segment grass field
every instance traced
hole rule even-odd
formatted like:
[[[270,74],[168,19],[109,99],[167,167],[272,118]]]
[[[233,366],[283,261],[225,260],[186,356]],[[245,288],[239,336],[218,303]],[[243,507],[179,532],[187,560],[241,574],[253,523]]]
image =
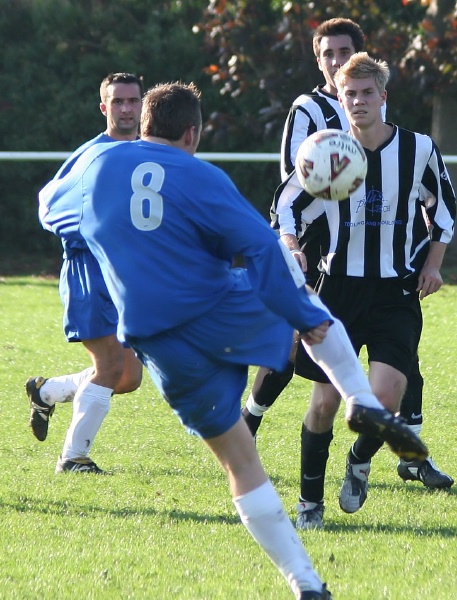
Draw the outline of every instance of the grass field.
[[[55,279],[11,277],[0,281],[0,413],[1,417],[0,534],[0,599],[5,600],[55,599],[60,600],[164,600],[172,597],[181,600],[291,600],[291,595],[285,582],[240,525],[231,501],[223,473],[199,440],[186,434],[157,393],[146,375],[140,391],[113,399],[112,408],[95,443],[91,457],[113,476],[55,475],[54,470],[71,414],[71,405],[57,405],[46,442],[39,443],[28,428],[28,404],[22,384],[31,374],[48,376],[81,370],[88,364],[80,344],[66,344],[61,329],[61,308]],[[325,530],[300,533],[316,567],[337,600],[415,600],[422,598],[453,600],[457,597],[457,486],[449,491],[429,491],[418,483],[404,484],[396,474],[396,457],[384,447],[373,461],[368,500],[360,512],[349,516],[340,511],[337,498],[349,446],[354,437],[345,427],[342,409],[336,424],[327,474]],[[457,286],[447,286],[423,303],[425,325],[420,352],[425,385],[423,436],[437,464],[456,478],[457,384],[457,324],[454,316],[457,303]],[[310,389],[309,382],[295,378],[265,419],[258,440],[258,450],[291,518],[295,518],[299,473],[299,432]]]

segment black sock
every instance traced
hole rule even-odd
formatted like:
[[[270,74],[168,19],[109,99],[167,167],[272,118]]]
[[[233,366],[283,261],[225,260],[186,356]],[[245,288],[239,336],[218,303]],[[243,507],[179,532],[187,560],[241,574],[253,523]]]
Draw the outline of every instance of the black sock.
[[[304,424],[302,424],[301,439],[301,480],[300,495],[301,499],[313,502],[318,502],[322,501],[324,494],[324,483],[326,467],[329,455],[329,447],[333,437],[333,431],[332,429],[327,432],[318,434],[309,431]]]
[[[265,375],[258,388],[254,385],[251,393],[256,404],[270,408],[291,380],[294,372],[294,364],[289,361],[285,369],[281,372],[271,371]],[[253,416],[245,406],[241,412],[253,436],[255,436],[262,420],[263,416]]]
[[[400,415],[406,420],[408,425],[418,425],[422,424],[422,408],[423,386],[423,378],[419,369],[419,361],[418,358],[415,362],[408,378],[406,390],[401,402]]]
[[[353,464],[361,464],[369,462],[376,453],[383,445],[383,441],[378,438],[367,436],[363,434],[360,434],[349,452],[349,461]]]
[[[247,425],[250,430],[252,435],[255,436],[260,425],[263,417],[259,416],[252,415],[246,407],[242,409],[242,415]]]
[[[252,393],[257,405],[271,407],[275,401],[291,380],[294,372],[294,364],[289,361],[285,369],[281,372],[273,371],[269,372],[264,378],[260,386],[256,391],[253,387]]]

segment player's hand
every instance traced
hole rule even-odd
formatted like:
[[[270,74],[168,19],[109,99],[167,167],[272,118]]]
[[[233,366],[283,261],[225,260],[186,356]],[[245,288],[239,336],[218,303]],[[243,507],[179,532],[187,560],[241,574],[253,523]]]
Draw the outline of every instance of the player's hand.
[[[420,292],[419,297],[422,300],[427,296],[436,292],[442,287],[443,281],[439,270],[435,267],[425,265],[419,275],[418,281],[418,285],[416,291]]]
[[[325,338],[330,325],[330,321],[325,321],[318,326],[300,335],[301,339],[305,341],[306,344],[311,345],[317,344],[322,342]]]
[[[297,250],[292,250],[294,251],[291,251],[294,258],[297,262],[301,269],[303,273],[307,273],[307,262],[305,254],[301,251]]]

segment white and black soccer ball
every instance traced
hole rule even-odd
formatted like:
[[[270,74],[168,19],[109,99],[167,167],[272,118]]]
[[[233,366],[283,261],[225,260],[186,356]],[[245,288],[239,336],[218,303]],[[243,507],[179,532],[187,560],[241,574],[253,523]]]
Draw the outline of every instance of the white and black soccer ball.
[[[362,145],[354,138],[341,130],[333,129],[327,129],[316,132],[310,136],[300,145],[295,162],[296,173],[301,186],[310,194],[317,198],[339,201],[345,199],[358,189],[365,179],[367,171],[367,159]]]

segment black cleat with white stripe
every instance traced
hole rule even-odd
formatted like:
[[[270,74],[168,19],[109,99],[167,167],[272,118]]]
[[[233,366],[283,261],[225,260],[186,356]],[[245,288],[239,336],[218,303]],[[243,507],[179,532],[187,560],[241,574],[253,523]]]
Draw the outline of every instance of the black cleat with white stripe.
[[[446,489],[452,487],[454,481],[452,477],[439,469],[430,457],[429,457],[423,461],[405,461],[404,459],[400,459],[397,468],[398,475],[405,481],[419,481],[426,487],[430,489]]]
[[[322,590],[320,592],[314,591],[302,591],[300,596],[297,597],[297,600],[332,600],[332,596],[330,592],[326,587],[326,584],[323,584]]]
[[[35,437],[40,441],[44,441],[47,436],[49,423],[49,419],[55,411],[55,405],[49,405],[42,400],[40,394],[40,389],[46,381],[46,379],[42,377],[31,377],[26,381],[25,386],[26,392],[30,402],[30,408],[31,408],[29,424]]]
[[[409,428],[404,419],[396,415],[385,409],[376,409],[355,404],[353,404],[349,412],[346,416],[348,426],[353,432],[361,433],[378,438],[387,443],[393,452],[406,461],[411,461],[415,460],[424,461],[429,454],[426,446],[414,432]]]

